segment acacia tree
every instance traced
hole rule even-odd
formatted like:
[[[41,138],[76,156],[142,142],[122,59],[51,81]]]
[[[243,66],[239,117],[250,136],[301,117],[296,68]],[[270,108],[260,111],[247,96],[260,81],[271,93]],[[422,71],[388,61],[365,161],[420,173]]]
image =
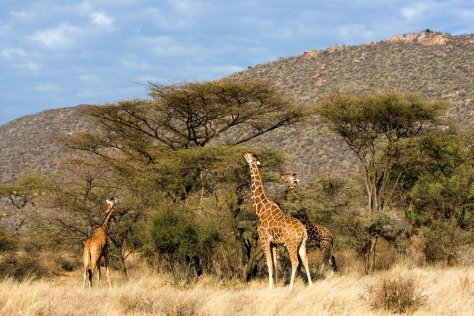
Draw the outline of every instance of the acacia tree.
[[[10,201],[11,205],[15,207],[16,211],[11,215],[15,219],[14,223],[15,231],[19,231],[33,214],[25,210],[27,205],[35,206],[34,200],[44,196],[51,188],[51,180],[39,174],[28,174],[19,179],[16,183],[8,184],[0,184],[0,197],[5,197]]]
[[[360,163],[363,174],[369,209],[372,213],[377,210],[383,210],[390,200],[398,181],[388,181],[392,178],[399,179],[402,175],[403,171],[396,175],[393,174],[393,165],[395,158],[401,154],[403,140],[413,138],[423,131],[428,127],[433,127],[437,122],[442,109],[446,106],[446,102],[423,100],[420,96],[407,94],[399,94],[390,92],[371,95],[360,95],[338,94],[332,95],[326,98],[321,102],[317,112],[321,115],[324,120],[329,123],[330,128],[342,137],[349,147],[356,155]]]
[[[225,196],[228,213],[215,217],[217,221],[226,221],[225,226],[236,231],[244,199],[242,187],[246,186],[248,180],[247,171],[239,149],[242,144],[261,135],[281,127],[303,120],[307,114],[304,108],[282,94],[266,82],[256,81],[241,81],[227,79],[217,81],[171,85],[150,84],[149,98],[121,101],[114,104],[87,107],[84,112],[97,120],[99,127],[97,132],[79,134],[65,139],[67,146],[90,154],[112,169],[117,179],[116,183],[127,195],[137,197],[149,210],[168,201],[178,208],[184,205],[195,210],[197,215],[201,214],[205,197],[220,194]],[[235,198],[235,187],[239,193]],[[236,204],[229,201],[236,198]]]
[[[305,115],[304,109],[264,81],[239,81],[231,79],[198,83],[186,83],[173,85],[149,84],[151,98],[120,101],[116,104],[101,106],[91,106],[84,109],[85,113],[96,118],[105,132],[94,142],[90,137],[97,134],[83,134],[82,137],[70,139],[69,146],[108,156],[102,149],[112,148],[131,155],[136,155],[153,163],[157,156],[151,149],[162,145],[174,150],[193,147],[202,147],[226,132],[233,132],[231,137],[227,137],[222,141],[230,146],[240,144],[273,130],[300,121]]]
[[[278,128],[303,120],[307,114],[303,107],[282,94],[268,83],[261,81],[239,81],[232,78],[201,83],[186,83],[173,85],[149,84],[151,98],[121,101],[116,104],[101,106],[93,106],[85,108],[85,113],[97,119],[102,132],[96,133],[83,133],[66,139],[66,144],[71,148],[87,151],[105,160],[123,174],[129,173],[138,168],[162,164],[164,158],[172,156],[176,162],[183,150],[221,144],[232,146],[238,145]],[[174,177],[173,181],[180,179],[189,179],[172,195],[184,198],[199,184],[205,170],[201,168],[187,169],[184,177]],[[205,151],[200,151],[201,157]]]

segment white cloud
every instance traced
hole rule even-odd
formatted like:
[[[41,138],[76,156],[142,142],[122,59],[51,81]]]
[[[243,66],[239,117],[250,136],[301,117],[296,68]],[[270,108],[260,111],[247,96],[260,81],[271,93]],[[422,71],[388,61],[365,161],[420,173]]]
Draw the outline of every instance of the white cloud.
[[[94,82],[99,80],[100,78],[99,76],[92,74],[83,74],[78,76],[78,79],[84,82]]]
[[[142,36],[137,39],[142,44],[146,46],[145,49],[151,51],[153,54],[161,56],[167,56],[171,57],[178,56],[195,55],[200,53],[203,51],[202,47],[195,45],[186,43],[176,40],[172,37],[168,36]]]
[[[143,61],[139,61],[134,58],[130,58],[129,57],[125,58],[122,58],[120,61],[121,65],[127,68],[132,69],[146,69],[151,67],[151,65],[150,64]]]
[[[33,87],[33,89],[39,92],[44,92],[48,93],[51,92],[55,92],[61,90],[61,86],[57,84],[53,83],[39,83]]]
[[[371,30],[367,29],[367,26],[363,24],[358,23],[354,23],[352,24],[346,24],[339,27],[338,28],[338,32],[340,37],[343,41],[344,42],[348,43],[352,42],[353,39],[356,38],[360,41],[366,41],[371,40],[374,36]]]
[[[95,12],[90,15],[91,22],[95,25],[100,26],[98,27],[110,28],[113,24],[113,19],[105,14],[100,12]]]
[[[12,65],[12,67],[17,69],[24,70],[31,72],[37,72],[42,69],[41,65],[31,60],[28,60],[18,63]]]
[[[34,12],[33,12],[30,10],[21,10],[19,11],[11,11],[9,12],[10,16],[11,16],[16,19],[26,19],[26,20],[30,19],[34,16]]]
[[[429,9],[429,5],[424,2],[420,2],[422,3],[417,3],[410,6],[403,7],[400,12],[402,16],[406,19],[411,20],[413,20],[417,18],[423,14]]]
[[[76,43],[76,36],[81,32],[80,28],[67,24],[61,24],[59,27],[55,28],[48,29],[36,32],[31,38],[33,40],[43,45],[48,48],[53,49],[66,49],[74,47]]]
[[[11,48],[7,49],[4,49],[0,51],[0,57],[5,60],[10,60],[15,59],[19,57],[25,57],[29,55],[25,50],[16,48]]]
[[[190,0],[175,0],[170,2],[179,14],[192,15],[196,15],[201,13],[207,9],[211,9],[210,8],[206,3],[200,1]]]
[[[5,64],[9,67],[16,70],[32,72],[38,72],[42,67],[38,62],[31,60],[35,58],[35,54],[30,53],[21,48],[9,48],[0,50],[0,59],[5,61]]]

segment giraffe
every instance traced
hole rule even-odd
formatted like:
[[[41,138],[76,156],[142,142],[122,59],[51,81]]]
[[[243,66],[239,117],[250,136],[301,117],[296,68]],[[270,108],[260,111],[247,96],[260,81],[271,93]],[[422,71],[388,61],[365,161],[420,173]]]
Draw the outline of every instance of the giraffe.
[[[104,220],[100,226],[95,230],[94,234],[85,241],[83,255],[84,277],[84,283],[83,288],[85,289],[87,283],[89,288],[92,286],[92,279],[94,271],[97,267],[98,277],[98,282],[99,282],[101,273],[100,266],[101,258],[104,257],[107,279],[110,288],[111,286],[109,271],[109,253],[108,232],[108,228],[112,215],[116,208],[117,201],[113,198],[106,200],[107,207]]]
[[[308,265],[308,260],[306,252],[306,246],[307,232],[304,226],[300,221],[285,214],[281,211],[277,204],[267,198],[264,189],[258,166],[259,164],[257,157],[254,153],[246,152],[244,157],[250,168],[253,205],[255,211],[259,219],[257,226],[257,230],[259,238],[259,242],[265,254],[269,277],[269,289],[273,288],[274,283],[273,274],[273,270],[275,267],[275,284],[277,279],[276,268],[277,259],[276,256],[276,245],[280,244],[284,244],[288,251],[292,267],[289,289],[293,291],[294,281],[298,265],[298,254],[305,268],[309,285],[312,286],[312,282]]]
[[[333,242],[333,236],[331,231],[326,227],[319,225],[313,223],[307,214],[306,209],[301,209],[291,215],[301,221],[306,227],[308,235],[307,248],[318,248],[322,251],[323,259],[319,269],[319,273],[322,274],[327,263],[331,265],[333,272],[337,270],[335,258],[332,254]],[[288,183],[290,190],[296,193],[299,188],[297,184],[301,181],[297,177],[296,173],[283,173],[279,175],[284,181]]]
[[[292,190],[297,191],[299,190],[299,186],[300,178],[299,180],[296,176],[296,173],[284,173],[280,174],[280,176],[285,182],[289,184],[289,189]]]
[[[289,186],[285,191],[285,195],[287,199],[290,199],[289,193],[291,192],[293,193],[291,199],[292,200],[298,200],[298,197],[297,192],[299,189],[299,184],[298,184],[301,180],[296,177],[296,173],[284,173],[280,174],[280,176]]]
[[[334,255],[332,255],[333,241],[333,236],[330,230],[326,227],[319,225],[313,223],[307,214],[305,209],[301,209],[291,215],[301,221],[306,227],[308,234],[307,248],[319,248],[323,256],[322,262],[319,268],[319,274],[322,275],[324,271],[326,265],[330,265],[333,271],[337,271],[337,267]]]

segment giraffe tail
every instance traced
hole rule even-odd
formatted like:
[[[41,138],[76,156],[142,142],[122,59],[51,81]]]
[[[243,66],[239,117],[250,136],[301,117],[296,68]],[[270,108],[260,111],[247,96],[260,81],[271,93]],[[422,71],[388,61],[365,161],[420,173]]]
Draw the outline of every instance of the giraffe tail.
[[[331,255],[331,262],[334,273],[335,272],[337,271],[337,267],[336,262],[334,255]]]
[[[91,258],[92,260],[91,254],[89,250],[85,250],[84,253],[83,257],[84,265],[84,287],[85,289],[87,282],[90,288],[91,284],[92,286],[92,282],[93,272],[91,266]]]

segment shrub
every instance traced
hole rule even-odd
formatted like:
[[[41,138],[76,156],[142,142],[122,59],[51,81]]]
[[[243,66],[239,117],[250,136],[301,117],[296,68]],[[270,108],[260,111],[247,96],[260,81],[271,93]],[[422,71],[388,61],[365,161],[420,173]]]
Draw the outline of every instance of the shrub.
[[[437,221],[430,226],[432,227],[423,227],[419,230],[419,234],[425,238],[426,242],[423,251],[424,254],[428,263],[436,263],[440,262],[447,266],[460,263],[460,255],[466,245],[473,245],[472,236],[469,231],[465,231],[456,226],[456,224],[448,221]]]
[[[17,255],[6,256],[0,260],[0,277],[4,278],[7,277],[11,277],[17,280],[23,280],[29,278],[35,278],[47,276],[50,274],[49,271],[40,264],[37,259],[37,256]]]
[[[423,297],[418,292],[417,284],[411,279],[405,279],[400,276],[392,279],[388,278],[384,278],[375,286],[369,289],[370,302],[371,306],[378,309],[382,309],[397,313],[413,312],[415,310],[423,303]]]
[[[182,208],[177,210],[167,210],[153,221],[152,236],[155,251],[164,257],[167,262],[169,268],[173,274],[176,283],[178,280],[178,269],[184,268],[187,279],[191,268],[197,277],[206,272],[210,272],[213,252],[217,243],[221,240],[219,231],[211,222],[197,223],[193,215]]]

